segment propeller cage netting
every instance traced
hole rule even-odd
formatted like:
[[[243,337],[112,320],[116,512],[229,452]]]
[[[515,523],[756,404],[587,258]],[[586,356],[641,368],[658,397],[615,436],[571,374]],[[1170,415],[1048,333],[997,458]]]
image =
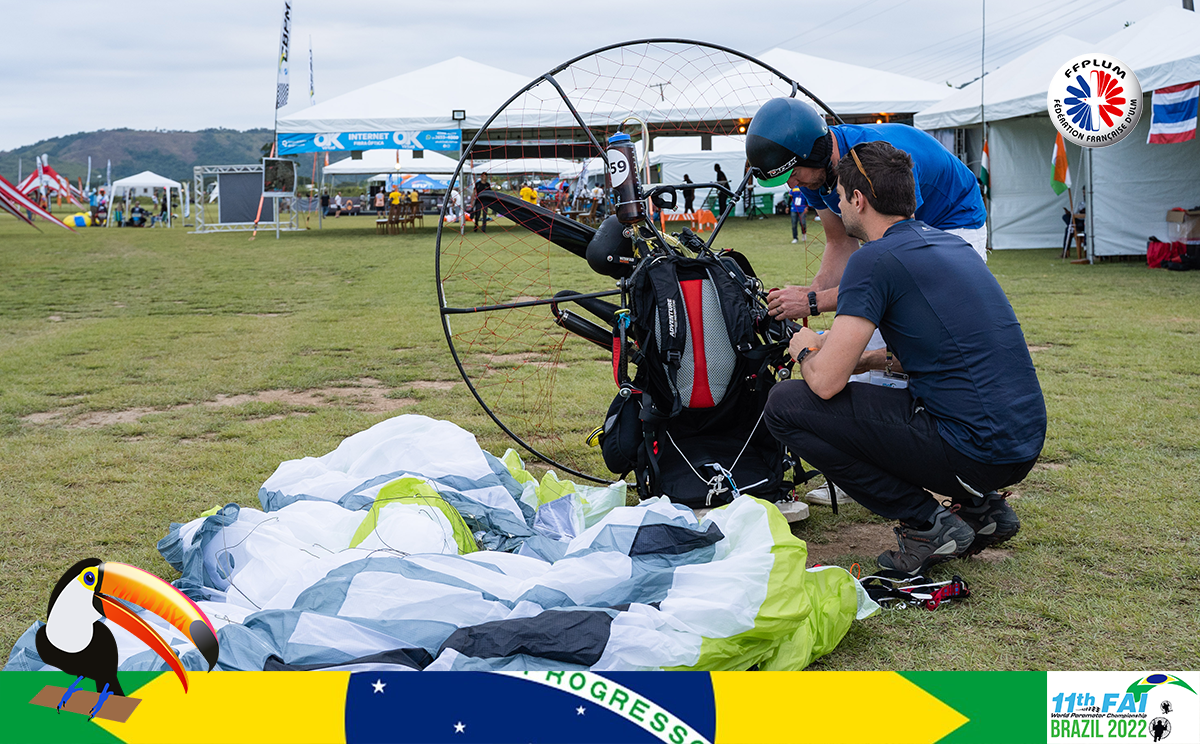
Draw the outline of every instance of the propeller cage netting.
[[[521,306],[566,290],[587,293],[616,290],[615,280],[592,271],[584,259],[505,218],[488,217],[487,232],[475,232],[476,222],[449,222],[446,207],[438,226],[436,265],[440,309],[446,338],[462,377],[485,411],[505,432],[535,456],[578,477],[607,482],[612,479],[595,449],[584,445],[588,431],[599,425],[614,394],[611,353],[557,325],[550,305]],[[635,140],[639,181],[646,186],[646,156],[642,123],[661,148],[664,138],[691,137],[691,150],[742,147],[745,128],[760,106],[771,98],[796,96],[830,112],[790,78],[752,58],[722,47],[680,40],[650,40],[612,46],[583,55],[532,81],[498,110],[481,130],[463,134],[470,139],[450,188],[463,188],[465,212],[477,177],[486,172],[493,187],[515,195],[523,184],[566,179],[573,195],[597,185],[605,189],[603,202],[612,204],[605,186],[603,148],[609,136],[623,130]],[[598,225],[587,202],[564,205],[554,192],[542,192],[542,205],[558,210],[571,205],[583,211],[574,218]],[[797,274],[814,274],[824,243],[813,241],[797,259]],[[708,207],[719,218],[715,190],[696,189],[695,208]],[[693,182],[715,181],[711,162],[688,172]],[[650,151],[650,185],[663,182],[663,168]],[[744,175],[740,167],[725,172],[735,190]],[[572,303],[562,304],[577,313],[604,325]],[[667,223],[668,232],[677,231],[684,222]]]

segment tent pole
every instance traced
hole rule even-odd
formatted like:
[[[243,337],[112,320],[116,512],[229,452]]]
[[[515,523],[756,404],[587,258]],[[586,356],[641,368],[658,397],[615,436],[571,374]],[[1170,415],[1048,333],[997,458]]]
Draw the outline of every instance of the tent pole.
[[[1088,175],[1085,200],[1086,206],[1086,215],[1085,219],[1086,231],[1087,257],[1089,265],[1094,264],[1096,238],[1095,227],[1095,212],[1093,208],[1094,192],[1094,180],[1093,176],[1094,160],[1094,148],[1088,147],[1087,152],[1087,169]]]
[[[981,126],[983,141],[981,147],[987,147],[987,129],[985,111],[985,98],[984,94],[986,70],[985,62],[986,42],[986,0],[981,0],[981,51],[980,104]],[[985,247],[985,253],[993,249],[994,243],[991,229],[992,225],[990,204],[993,190],[991,170],[989,167],[986,193],[982,194],[985,208],[985,230],[986,234]]]
[[[458,185],[460,199],[459,206],[460,214],[458,214],[460,231],[460,236],[465,235],[465,194],[463,188],[463,182],[465,179],[465,173],[459,180]],[[459,160],[461,164],[463,154],[462,131],[462,120],[458,120],[459,140]]]

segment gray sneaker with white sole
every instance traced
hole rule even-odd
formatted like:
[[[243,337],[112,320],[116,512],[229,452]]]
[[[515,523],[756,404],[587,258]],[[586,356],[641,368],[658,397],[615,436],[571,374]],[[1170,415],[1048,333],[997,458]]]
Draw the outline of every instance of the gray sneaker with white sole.
[[[1010,494],[993,491],[984,495],[979,504],[955,503],[950,507],[975,533],[975,539],[967,554],[974,555],[989,547],[1005,542],[1015,536],[1020,531],[1020,520],[1006,499]]]
[[[933,515],[933,525],[927,530],[919,530],[902,522],[895,528],[899,549],[886,551],[878,557],[878,563],[881,567],[910,575],[923,574],[933,565],[966,555],[975,538],[975,532],[965,521],[949,509],[940,505]]]

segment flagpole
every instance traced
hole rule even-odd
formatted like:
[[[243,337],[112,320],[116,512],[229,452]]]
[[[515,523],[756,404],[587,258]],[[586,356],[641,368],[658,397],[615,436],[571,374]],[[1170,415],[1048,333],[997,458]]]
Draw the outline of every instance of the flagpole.
[[[981,0],[981,54],[980,97],[981,129],[983,140],[983,147],[987,148],[987,128],[985,112],[985,88],[986,68],[985,64],[986,42],[986,0]],[[985,252],[993,249],[993,243],[991,227],[991,214],[990,205],[992,189],[991,184],[990,161],[989,157],[988,181],[985,187],[984,199],[985,203],[985,230],[986,234]]]
[[[291,0],[284,0],[284,11],[280,41],[280,51],[277,60],[277,82],[276,101],[273,118],[273,134],[269,158],[275,158],[277,150],[277,133],[278,109],[287,104],[288,89],[290,85],[290,80],[288,64],[290,41],[291,9]],[[260,201],[254,224],[251,242],[255,239],[257,232],[265,196],[260,193]],[[277,198],[273,203],[277,228],[277,240],[279,236],[278,224],[279,220]],[[278,82],[281,77],[286,80],[282,83]]]

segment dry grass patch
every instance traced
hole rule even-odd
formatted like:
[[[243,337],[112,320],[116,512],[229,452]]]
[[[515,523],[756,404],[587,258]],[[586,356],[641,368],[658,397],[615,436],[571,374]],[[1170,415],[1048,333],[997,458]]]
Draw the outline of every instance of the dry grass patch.
[[[367,413],[382,413],[394,411],[416,404],[417,400],[410,397],[388,397],[392,391],[379,380],[372,378],[362,378],[352,382],[343,382],[325,387],[299,391],[280,389],[233,395],[220,394],[214,399],[195,404],[185,404],[161,408],[140,407],[116,411],[97,411],[80,413],[78,407],[68,407],[30,414],[21,418],[22,422],[31,425],[60,424],[67,429],[94,429],[120,424],[133,424],[150,414],[180,411],[197,407],[210,408],[227,408],[256,403],[273,403],[302,408],[319,408],[344,407]],[[296,415],[307,415],[307,411],[294,411],[288,413],[258,417],[255,421],[273,421]]]

